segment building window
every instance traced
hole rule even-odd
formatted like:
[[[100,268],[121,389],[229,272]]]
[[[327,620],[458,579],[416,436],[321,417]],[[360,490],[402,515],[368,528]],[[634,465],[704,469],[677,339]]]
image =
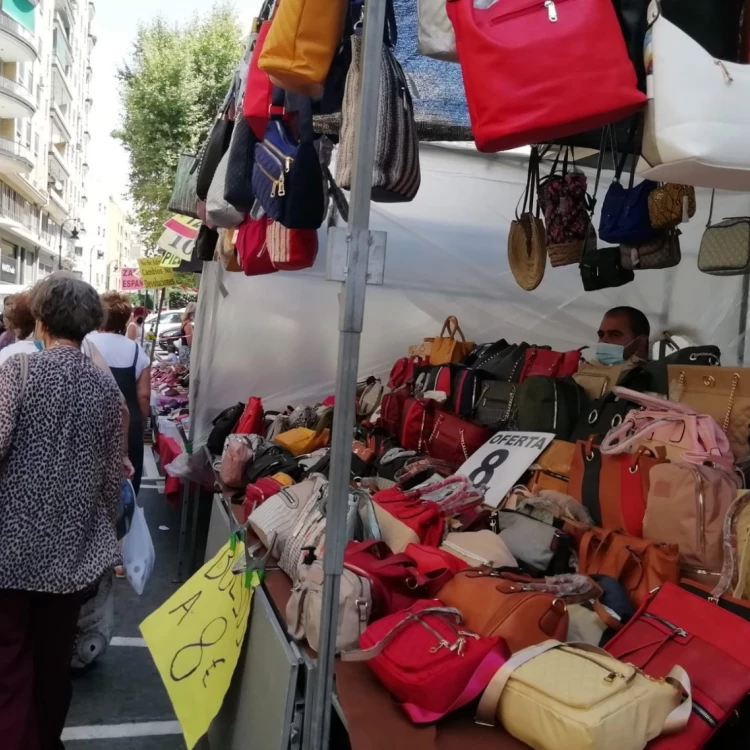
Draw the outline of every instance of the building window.
[[[40,138],[39,134],[35,134],[34,141],[34,154],[37,155],[39,154],[40,144]]]
[[[29,120],[26,125],[26,133],[25,144],[27,148],[31,148],[32,130],[32,124]]]

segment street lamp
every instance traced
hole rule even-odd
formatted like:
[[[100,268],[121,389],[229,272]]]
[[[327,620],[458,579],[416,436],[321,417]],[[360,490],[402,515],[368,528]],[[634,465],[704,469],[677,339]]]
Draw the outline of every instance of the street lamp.
[[[62,262],[63,238],[64,230],[68,224],[72,224],[73,228],[71,232],[71,239],[75,241],[75,240],[79,239],[80,234],[78,228],[77,229],[78,219],[65,219],[60,226],[59,250],[58,265],[58,270],[62,270],[63,267]],[[84,231],[81,228],[81,233]]]

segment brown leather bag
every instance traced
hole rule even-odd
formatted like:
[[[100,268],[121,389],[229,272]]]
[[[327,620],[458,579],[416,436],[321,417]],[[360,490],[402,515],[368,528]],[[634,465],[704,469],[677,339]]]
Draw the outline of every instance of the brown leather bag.
[[[579,550],[579,561],[578,572],[589,576],[605,575],[619,580],[625,589],[632,604],[637,607],[650,592],[668,581],[677,585],[680,575],[678,545],[659,544],[630,536],[620,531],[593,528],[583,536]]]
[[[571,466],[576,448],[575,443],[559,440],[554,440],[529,469],[533,472],[527,486],[532,493],[537,493],[541,490],[552,490],[569,495],[568,486]]]
[[[526,590],[523,584],[505,579],[493,570],[469,569],[460,572],[439,591],[438,598],[447,606],[456,607],[462,614],[466,628],[483,636],[499,636],[504,638],[512,653],[539,643],[551,638],[564,641],[567,636],[569,619],[565,602],[553,594]]]

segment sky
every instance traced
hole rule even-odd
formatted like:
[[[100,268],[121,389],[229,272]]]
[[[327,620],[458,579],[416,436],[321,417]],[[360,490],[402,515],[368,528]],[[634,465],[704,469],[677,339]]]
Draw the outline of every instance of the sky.
[[[109,135],[119,124],[120,105],[115,74],[119,64],[129,56],[139,23],[144,23],[159,15],[173,22],[187,21],[196,13],[206,13],[212,6],[212,0],[129,0],[123,3],[116,0],[96,0],[96,12],[93,31],[99,40],[92,54],[93,72],[91,90],[93,101],[89,122],[92,138],[89,148],[89,161],[93,183],[127,208],[128,159],[127,153],[118,142]],[[249,29],[252,19],[260,5],[260,0],[235,0],[235,6],[244,28]]]

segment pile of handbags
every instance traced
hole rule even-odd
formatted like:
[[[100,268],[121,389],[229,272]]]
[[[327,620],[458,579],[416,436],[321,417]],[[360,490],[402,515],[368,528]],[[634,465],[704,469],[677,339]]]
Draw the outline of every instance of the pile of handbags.
[[[750,501],[738,469],[749,455],[750,371],[719,367],[716,348],[677,351],[665,360],[608,367],[583,361],[579,351],[564,352],[501,340],[485,345],[467,341],[456,318],[448,318],[439,334],[425,339],[394,365],[387,385],[370,376],[358,387],[336,647],[343,660],[365,662],[414,724],[430,723],[473,703],[479,724],[498,725],[530,747],[546,749],[621,747],[703,747],[710,739],[719,747],[743,747],[748,737],[746,696],[750,695]],[[323,588],[332,405],[328,403],[265,414],[261,400],[254,398],[217,416],[210,444],[224,443],[219,475],[238,494],[235,512],[293,582],[286,614],[289,635],[318,650]],[[461,465],[497,431],[520,429],[555,433],[555,438],[496,509],[485,504],[485,489],[460,472]]]

